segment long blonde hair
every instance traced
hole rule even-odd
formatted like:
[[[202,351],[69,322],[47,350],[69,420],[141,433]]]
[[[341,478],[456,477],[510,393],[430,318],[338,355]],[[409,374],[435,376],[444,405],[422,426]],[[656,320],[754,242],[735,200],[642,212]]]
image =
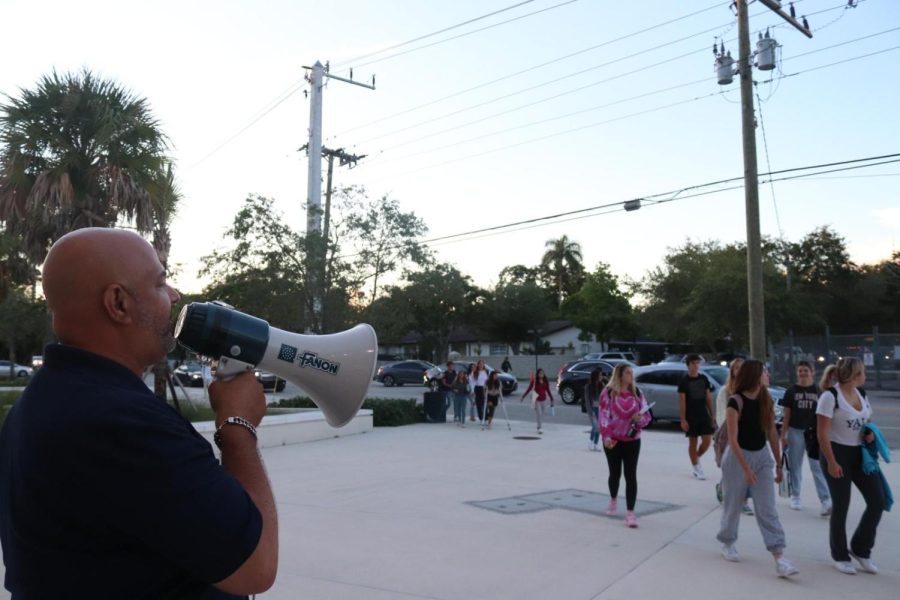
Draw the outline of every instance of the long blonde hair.
[[[608,383],[606,387],[611,398],[619,395],[622,391],[622,378],[626,369],[631,369],[631,367],[624,363],[620,363],[615,366]],[[639,394],[633,378],[627,389],[635,398],[640,398]]]
[[[838,360],[836,367],[837,375],[837,381],[841,384],[851,383],[859,374],[865,372],[865,366],[861,359],[854,357],[845,357]]]
[[[819,389],[824,392],[837,383],[836,379],[837,375],[837,365],[828,365],[823,372],[819,384]]]
[[[735,392],[735,384],[737,379],[737,375],[741,366],[746,360],[742,357],[735,357],[729,364],[729,372],[724,386],[729,396]]]

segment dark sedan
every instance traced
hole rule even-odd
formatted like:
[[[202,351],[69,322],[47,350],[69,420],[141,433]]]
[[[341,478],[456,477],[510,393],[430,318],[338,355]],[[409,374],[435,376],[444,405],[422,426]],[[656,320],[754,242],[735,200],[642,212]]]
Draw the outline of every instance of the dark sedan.
[[[558,374],[557,389],[560,397],[565,404],[575,404],[581,401],[586,386],[590,378],[590,373],[597,367],[602,369],[604,376],[608,379],[613,370],[613,365],[606,361],[592,360],[581,360],[565,364]]]
[[[203,387],[202,365],[193,363],[181,364],[172,372],[178,380],[183,386],[194,387]]]
[[[374,377],[376,381],[383,383],[384,386],[389,387],[396,385],[402,385],[406,383],[422,385],[424,380],[424,375],[429,369],[433,369],[434,365],[426,361],[416,360],[408,360],[389,364],[379,367]]]

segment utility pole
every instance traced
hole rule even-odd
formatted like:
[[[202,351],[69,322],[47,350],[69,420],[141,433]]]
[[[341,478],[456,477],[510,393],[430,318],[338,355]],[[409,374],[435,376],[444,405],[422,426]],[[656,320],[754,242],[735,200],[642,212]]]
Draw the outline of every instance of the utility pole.
[[[307,333],[320,333],[322,326],[322,288],[325,253],[325,239],[322,230],[321,182],[322,130],[322,97],[323,83],[325,79],[334,79],[375,90],[375,79],[373,75],[371,85],[352,80],[352,69],[350,79],[330,74],[328,65],[324,66],[317,60],[312,67],[303,67],[311,72],[307,76],[310,83],[310,113],[308,150],[309,154],[308,170],[307,219],[307,294],[309,300],[307,307]]]
[[[748,0],[736,0],[739,46],[738,68],[740,75],[745,202],[747,237],[747,269],[750,349],[751,357],[762,361],[766,360],[765,316],[762,274],[762,259],[759,208],[758,179],[752,70],[748,5]],[[792,15],[785,14],[777,0],[759,0],[806,35],[812,37],[805,19],[802,24]]]

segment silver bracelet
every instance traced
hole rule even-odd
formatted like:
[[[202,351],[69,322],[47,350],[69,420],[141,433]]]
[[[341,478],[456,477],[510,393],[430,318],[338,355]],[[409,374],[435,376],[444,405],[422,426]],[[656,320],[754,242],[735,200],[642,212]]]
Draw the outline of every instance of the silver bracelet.
[[[235,425],[243,427],[249,431],[253,436],[255,440],[258,438],[256,429],[250,421],[242,417],[237,416],[233,416],[225,419],[221,425],[216,430],[213,437],[213,440],[216,446],[221,450],[222,448],[222,429],[227,425]]]

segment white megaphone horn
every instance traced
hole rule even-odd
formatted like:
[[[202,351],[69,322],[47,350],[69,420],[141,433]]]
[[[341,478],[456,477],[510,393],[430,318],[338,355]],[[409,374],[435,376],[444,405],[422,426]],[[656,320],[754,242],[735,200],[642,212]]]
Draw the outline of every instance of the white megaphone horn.
[[[258,367],[296,384],[305,390],[323,413],[329,425],[338,428],[348,423],[358,412],[373,376],[377,357],[377,335],[370,325],[362,324],[341,333],[322,335],[305,335],[288,332],[270,326],[266,321],[240,312],[221,302],[194,302],[183,307],[175,328],[175,337],[181,344],[203,356],[218,358],[217,377],[225,377]]]

